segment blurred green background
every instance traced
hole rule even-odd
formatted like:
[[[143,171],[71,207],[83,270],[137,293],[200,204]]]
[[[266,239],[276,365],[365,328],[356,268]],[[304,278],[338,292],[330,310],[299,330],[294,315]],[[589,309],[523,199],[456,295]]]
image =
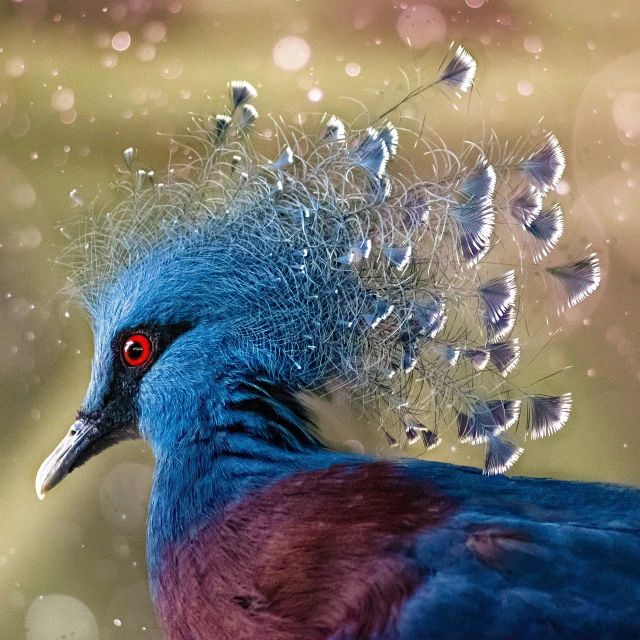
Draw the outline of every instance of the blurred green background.
[[[636,0],[536,0],[436,0],[416,5],[392,0],[124,0],[117,2],[24,0],[0,3],[0,638],[38,640],[159,638],[147,590],[144,549],[146,507],[153,462],[143,443],[127,443],[108,451],[71,476],[42,503],[35,498],[34,479],[39,465],[66,432],[81,402],[90,371],[91,333],[82,315],[57,297],[66,275],[51,263],[66,240],[60,229],[81,212],[67,194],[74,188],[85,203],[108,193],[125,147],[136,146],[143,166],[156,169],[166,166],[172,136],[186,131],[192,113],[217,113],[224,104],[228,79],[247,79],[259,87],[257,132],[270,135],[269,112],[293,124],[301,113],[327,111],[353,121],[365,108],[375,113],[404,91],[406,73],[415,86],[417,68],[425,79],[435,72],[451,41],[464,44],[479,62],[475,91],[457,110],[439,94],[427,99],[428,124],[448,140],[481,139],[493,128],[504,141],[547,128],[555,131],[567,152],[568,168],[556,194],[567,215],[561,253],[574,258],[590,242],[602,258],[603,282],[598,293],[558,319],[555,300],[534,302],[527,308],[526,327],[533,343],[521,366],[528,381],[570,367],[539,387],[540,392],[574,392],[574,412],[566,428],[548,440],[529,444],[514,473],[640,484],[640,277],[640,13]],[[354,437],[373,450],[380,445],[370,425],[354,420],[338,400],[321,407],[327,432],[338,443]],[[435,451],[433,457],[463,464],[480,462],[481,448],[456,447],[452,439]],[[563,326],[547,346],[548,336]]]

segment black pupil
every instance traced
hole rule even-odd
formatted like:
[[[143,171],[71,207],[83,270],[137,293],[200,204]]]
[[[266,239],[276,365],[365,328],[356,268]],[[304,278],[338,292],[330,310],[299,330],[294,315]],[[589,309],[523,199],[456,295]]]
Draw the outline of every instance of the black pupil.
[[[144,352],[144,349],[142,345],[139,341],[134,341],[128,345],[127,351],[130,358],[134,360],[137,360],[141,358]]]

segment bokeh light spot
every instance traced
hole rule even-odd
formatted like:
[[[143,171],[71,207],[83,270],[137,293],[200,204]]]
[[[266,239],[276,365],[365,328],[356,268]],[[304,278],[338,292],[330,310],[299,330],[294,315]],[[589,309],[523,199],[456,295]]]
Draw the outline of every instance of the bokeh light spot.
[[[402,12],[398,18],[396,25],[397,31],[402,40],[410,44],[411,47],[417,49],[424,49],[433,43],[441,41],[445,37],[446,31],[446,23],[442,14],[434,7],[424,4],[417,4],[409,7]]]
[[[273,49],[272,56],[275,64],[280,68],[287,71],[295,71],[304,67],[309,61],[311,57],[311,50],[307,42],[302,38],[298,36],[287,36],[278,41]]]
[[[32,603],[27,612],[25,622],[27,640],[60,640],[74,638],[85,640],[99,640],[99,630],[95,617],[88,607],[79,600],[71,596],[58,594],[39,596]]]
[[[59,112],[63,112],[67,111],[73,107],[75,102],[74,92],[67,88],[59,88],[53,93],[51,100],[51,104],[54,109]]]
[[[359,75],[361,68],[359,64],[354,62],[353,62],[346,64],[345,70],[347,74],[348,75],[352,77]]]
[[[318,87],[312,87],[307,94],[308,99],[312,102],[318,102],[322,99],[324,95],[322,90]]]
[[[111,41],[111,45],[114,50],[119,51],[124,51],[128,49],[131,43],[131,37],[129,33],[125,31],[115,33]]]
[[[542,40],[536,36],[527,36],[524,41],[524,45],[526,50],[530,53],[535,54],[540,53],[543,49]]]
[[[532,83],[525,80],[523,80],[518,82],[517,88],[519,93],[524,96],[528,96],[532,94],[534,89]]]
[[[25,68],[25,62],[23,58],[16,56],[7,60],[5,64],[5,71],[9,76],[14,77],[18,77],[24,74]]]

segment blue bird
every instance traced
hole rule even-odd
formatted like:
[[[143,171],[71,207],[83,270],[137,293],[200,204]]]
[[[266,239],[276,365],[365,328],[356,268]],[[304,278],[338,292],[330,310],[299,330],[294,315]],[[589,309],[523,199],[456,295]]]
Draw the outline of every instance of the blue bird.
[[[73,294],[88,312],[96,341],[90,384],[75,424],[39,470],[36,486],[39,497],[96,454],[119,441],[142,437],[150,443],[156,462],[149,507],[147,549],[151,594],[167,640],[332,640],[640,638],[640,493],[634,488],[502,476],[524,452],[512,434],[519,423],[532,441],[556,432],[568,422],[571,395],[525,395],[508,381],[522,348],[513,334],[521,273],[503,267],[491,247],[514,238],[535,271],[566,294],[566,305],[575,305],[597,288],[600,277],[598,257],[592,254],[564,265],[540,266],[563,234],[562,210],[545,202],[564,170],[564,155],[551,133],[533,148],[470,145],[459,157],[427,137],[421,123],[398,132],[385,113],[363,130],[352,130],[336,117],[325,118],[316,135],[282,133],[289,143],[272,162],[255,151],[251,131],[258,114],[251,104],[257,93],[248,82],[232,82],[230,108],[221,115],[200,118],[185,143],[190,163],[172,167],[162,183],[154,173],[137,168],[133,148],[123,154],[129,177],[118,187],[122,198],[105,214],[91,216],[67,255]],[[445,429],[456,430],[460,441],[485,447],[485,471],[411,459],[392,461],[332,451],[324,444],[300,395],[304,391],[322,393],[340,383],[379,421],[390,445],[436,448]],[[454,92],[471,88],[476,62],[460,47],[432,84],[415,89],[403,103],[431,87]],[[417,169],[404,150],[415,145],[425,149],[431,169]]]

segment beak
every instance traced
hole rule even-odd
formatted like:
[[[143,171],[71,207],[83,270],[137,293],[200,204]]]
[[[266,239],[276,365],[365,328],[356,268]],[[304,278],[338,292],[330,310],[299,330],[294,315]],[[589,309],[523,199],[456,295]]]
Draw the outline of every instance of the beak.
[[[36,492],[39,498],[43,499],[46,492],[50,490],[58,484],[73,470],[101,451],[120,441],[139,438],[140,434],[137,428],[132,426],[114,428],[106,424],[99,418],[95,419],[84,416],[75,421],[67,434],[60,443],[41,465],[36,477]]]

